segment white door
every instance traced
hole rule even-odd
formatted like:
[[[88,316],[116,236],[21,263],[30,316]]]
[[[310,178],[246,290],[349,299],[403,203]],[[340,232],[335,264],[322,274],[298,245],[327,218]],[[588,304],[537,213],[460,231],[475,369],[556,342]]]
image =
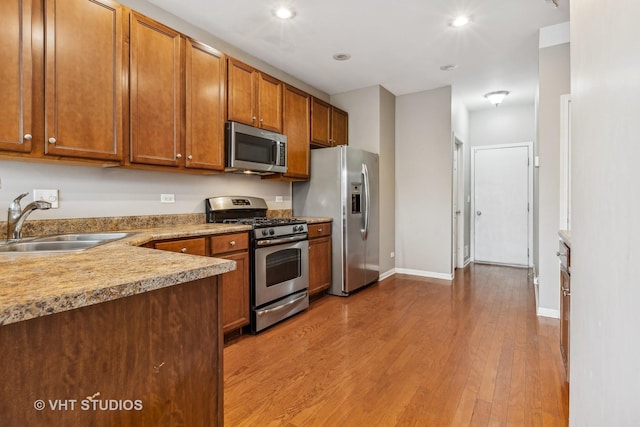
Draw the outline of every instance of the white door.
[[[474,149],[474,237],[474,260],[480,262],[527,266],[529,262],[529,193],[530,189],[529,174],[529,144],[497,147],[478,147]]]

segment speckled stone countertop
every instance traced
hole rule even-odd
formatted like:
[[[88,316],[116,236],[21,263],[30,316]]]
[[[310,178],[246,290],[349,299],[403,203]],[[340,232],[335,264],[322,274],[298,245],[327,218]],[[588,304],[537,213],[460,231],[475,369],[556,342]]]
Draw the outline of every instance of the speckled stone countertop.
[[[139,247],[149,241],[236,232],[250,230],[249,226],[220,224],[195,224],[137,230],[135,235],[80,252],[29,254],[0,254],[0,325],[3,325],[90,305],[221,274],[235,269],[235,262],[216,258],[190,255]]]
[[[570,248],[571,248],[571,231],[569,230],[560,230],[559,233],[559,235],[563,242]]]
[[[309,224],[322,223],[329,222],[333,222],[333,219],[330,217],[297,217],[295,218],[303,220],[305,221]]]

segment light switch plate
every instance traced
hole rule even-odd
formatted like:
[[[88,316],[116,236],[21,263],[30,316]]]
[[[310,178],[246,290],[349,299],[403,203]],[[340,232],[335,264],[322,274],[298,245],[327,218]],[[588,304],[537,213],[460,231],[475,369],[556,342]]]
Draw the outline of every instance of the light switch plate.
[[[51,209],[55,209],[59,208],[59,197],[57,189],[33,189],[33,197],[34,201],[45,201],[51,203]]]
[[[175,194],[161,194],[161,203],[175,203]]]

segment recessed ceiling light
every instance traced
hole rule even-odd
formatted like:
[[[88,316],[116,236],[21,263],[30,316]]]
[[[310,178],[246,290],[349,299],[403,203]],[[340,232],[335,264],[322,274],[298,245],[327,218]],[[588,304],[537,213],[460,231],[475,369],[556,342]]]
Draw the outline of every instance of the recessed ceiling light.
[[[345,61],[350,59],[351,57],[351,55],[347,53],[339,53],[333,55],[333,59],[337,61]]]
[[[291,9],[287,7],[281,6],[283,7],[280,7],[274,11],[275,16],[279,18],[284,20],[291,19],[295,17],[295,12]]]
[[[454,64],[447,64],[449,65],[444,65],[440,67],[440,70],[445,71],[451,71],[458,68],[458,65]]]
[[[468,16],[464,15],[460,15],[453,19],[449,22],[449,25],[453,27],[462,27],[468,24],[471,20],[472,19]]]

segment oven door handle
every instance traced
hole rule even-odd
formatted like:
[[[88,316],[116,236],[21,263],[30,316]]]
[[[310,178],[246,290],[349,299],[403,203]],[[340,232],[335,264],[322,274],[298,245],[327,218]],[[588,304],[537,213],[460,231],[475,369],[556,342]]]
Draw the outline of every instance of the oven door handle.
[[[280,306],[268,309],[258,311],[257,314],[258,316],[262,316],[272,312],[279,311],[297,302],[306,298],[307,296],[307,292],[304,292],[304,294]]]
[[[279,244],[307,240],[309,235],[305,234],[297,235],[292,236],[283,238],[275,239],[258,240],[255,245],[263,247],[266,246],[271,246]]]

